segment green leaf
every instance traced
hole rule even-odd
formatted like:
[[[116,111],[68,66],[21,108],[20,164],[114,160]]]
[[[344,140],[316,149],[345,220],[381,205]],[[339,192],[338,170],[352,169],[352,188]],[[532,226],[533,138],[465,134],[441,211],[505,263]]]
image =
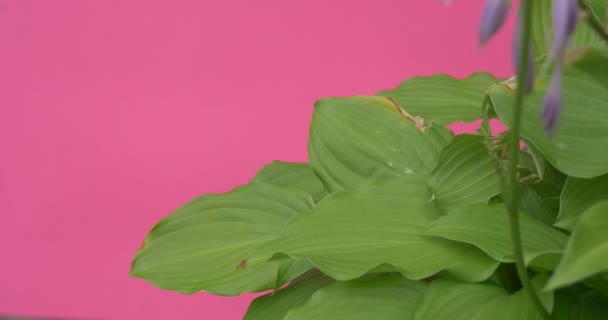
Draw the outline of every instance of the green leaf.
[[[608,1],[604,0],[585,0],[585,2],[590,8],[594,17],[597,21],[603,25],[605,25],[606,21],[606,18],[608,18]]]
[[[431,225],[426,234],[475,245],[485,252],[494,259],[501,262],[514,262],[512,242],[510,234],[508,213],[503,204],[492,206],[478,204],[459,208],[440,218]],[[568,237],[555,229],[540,222],[535,219],[525,215],[520,215],[521,236],[525,262],[539,268],[552,270],[561,255]]]
[[[401,109],[388,99],[383,97],[365,97],[360,96],[347,98],[326,98],[317,102],[312,120],[309,145],[309,155],[311,166],[330,192],[349,190],[371,179],[403,175],[410,173],[430,173],[436,164],[441,150],[452,139],[452,133],[447,129],[440,127],[419,128],[412,120],[401,113]]]
[[[536,56],[546,56],[549,52],[553,37],[551,13],[551,0],[537,0],[532,7],[533,10],[531,42],[533,46]]]
[[[588,287],[593,288],[602,294],[607,301],[608,299],[608,273],[604,272],[588,278],[584,281],[584,285]]]
[[[421,301],[426,285],[422,282],[405,279],[397,275],[375,276],[344,282],[337,282],[329,285],[315,292],[309,300],[301,306],[290,311],[284,319],[289,320],[360,320],[378,319],[387,320],[413,320],[415,311]]]
[[[498,320],[524,319],[529,320],[543,319],[536,311],[525,291],[521,290],[511,295],[500,287],[491,283],[468,284],[446,279],[440,279],[432,282],[426,292],[422,303],[416,313],[415,320],[465,320],[478,319],[483,320],[487,319]],[[553,293],[540,293],[540,300],[549,311],[553,306]],[[538,292],[546,280],[546,275],[540,274],[531,281]]]
[[[579,290],[573,291],[558,290],[555,295],[555,306],[551,316],[551,320],[605,320],[608,313],[608,301],[597,292],[592,290],[582,291]]]
[[[311,271],[294,280],[292,284],[274,293],[270,293],[259,297],[253,300],[246,313],[243,320],[283,320],[285,316],[290,310],[303,304],[315,292],[321,288],[333,282],[332,279],[320,273],[316,270]]]
[[[548,81],[547,77],[541,77],[538,81],[539,87],[532,94],[527,97],[523,108],[522,125],[522,136],[525,140],[527,145],[533,144],[555,168],[568,175],[583,178],[589,178],[608,173],[608,148],[598,148],[598,146],[608,145],[608,108],[604,107],[608,104],[608,90],[587,74],[570,67],[565,66],[563,81],[563,91],[564,105],[558,127],[553,137],[547,137],[541,124],[540,113],[543,98]],[[504,83],[490,87],[488,92],[500,120],[508,126],[512,126],[512,111],[514,104],[514,91]]]
[[[293,188],[302,190],[312,194],[315,202],[317,202],[323,198],[327,193],[321,181],[317,178],[309,164],[305,163],[294,163],[278,161],[273,161],[273,162],[265,166],[258,172],[254,178],[254,181],[259,181],[282,187]]]
[[[588,74],[603,85],[608,88],[608,53],[599,51],[597,49],[586,47],[569,53],[567,58],[573,67]]]
[[[608,271],[608,200],[595,205],[586,211],[579,220],[569,240],[562,258],[555,272],[547,285],[547,289],[554,289],[574,283],[600,272]]]
[[[488,203],[489,199],[500,193],[501,189],[500,181],[497,172],[497,162],[489,153],[485,145],[485,138],[477,135],[457,135],[441,153],[439,163],[429,179],[429,184],[434,192],[435,197],[434,201],[442,208],[478,203]]]
[[[537,57],[548,57],[554,40],[552,21],[552,0],[535,0],[533,7],[532,31],[531,40]],[[577,25],[576,30],[570,41],[570,48],[577,48],[581,47],[592,46],[606,50],[606,45],[598,35],[582,20]],[[604,0],[587,0],[588,3],[595,2]],[[598,9],[597,4],[592,4]]]
[[[572,230],[575,226],[582,213],[597,203],[603,201],[608,200],[608,174],[590,179],[582,179],[569,177],[567,180],[561,195],[561,200],[560,209],[557,221],[554,225],[567,230]]]
[[[308,271],[314,270],[311,264],[308,260],[304,259],[291,259],[284,255],[282,256],[278,255],[272,260],[280,261],[280,267],[277,272],[276,278],[273,290],[277,291],[285,284],[301,275],[305,274]]]
[[[526,165],[525,167],[532,171],[541,179],[540,183],[534,183],[533,187],[542,199],[544,199],[548,196],[553,197],[558,197],[565,183],[567,177],[548,162],[542,153],[533,145],[527,145],[525,151],[521,153],[522,159],[531,158],[533,165]]]
[[[519,188],[520,203],[520,207],[521,211],[525,213],[539,221],[545,224],[550,226],[554,224],[558,212],[555,211],[545,203],[535,191],[534,189],[529,186],[525,185],[520,185]]]
[[[485,89],[499,80],[487,73],[479,72],[462,79],[457,79],[444,74],[437,74],[426,77],[414,77],[404,81],[396,89],[380,92],[379,95],[386,96],[394,100],[409,114],[422,117],[426,123],[432,123],[444,125],[459,121],[472,122],[482,117],[481,108],[485,93]]]
[[[518,276],[516,267],[514,263],[501,263],[489,280],[495,283],[510,293],[514,293],[518,290],[521,289],[521,285]]]
[[[294,189],[281,188],[260,182],[254,182],[220,195],[205,195],[190,201],[173,213],[162,220],[151,230],[134,259],[131,270],[131,275],[148,281],[162,288],[189,293],[203,290],[222,295],[235,295],[245,292],[255,292],[275,287],[279,275],[290,274],[297,277],[289,270],[297,266],[296,270],[304,271],[300,263],[296,263],[286,257],[263,264],[253,265],[244,260],[247,255],[259,246],[279,236],[289,221],[299,215],[311,211],[312,199],[308,193]]]
[[[432,193],[426,183],[428,178],[420,175],[412,174],[407,176],[393,178],[364,185],[350,192],[337,193],[326,198],[317,205],[309,215],[301,215],[295,218],[282,236],[255,252],[252,258],[264,261],[276,253],[284,253],[296,258],[307,258],[324,273],[338,280],[349,280],[358,277],[383,264],[390,264],[397,268],[405,277],[416,280],[425,278],[445,269],[465,281],[480,281],[488,278],[498,264],[479,250],[469,245],[437,238],[422,236],[425,231],[435,219],[441,215],[439,209],[430,201]]]

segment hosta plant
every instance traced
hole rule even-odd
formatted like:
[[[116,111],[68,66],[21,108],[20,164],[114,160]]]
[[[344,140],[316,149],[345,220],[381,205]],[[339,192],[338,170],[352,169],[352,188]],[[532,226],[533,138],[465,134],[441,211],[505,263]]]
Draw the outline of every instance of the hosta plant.
[[[513,46],[516,75],[505,80],[480,71],[460,80],[442,74],[408,79],[396,88],[370,96],[320,99],[315,105],[310,130],[308,163],[273,162],[262,168],[251,182],[226,193],[205,195],[188,202],[154,226],[134,258],[130,275],[147,280],[158,287],[190,294],[202,291],[222,295],[269,291],[254,300],[245,316],[245,320],[364,319],[468,320],[473,319],[608,319],[608,45],[606,33],[607,0],[520,0]],[[513,6],[506,0],[487,0],[480,25],[480,43],[484,45],[499,28]],[[452,123],[480,121],[478,133],[455,135],[446,126]],[[509,129],[494,135],[488,123],[496,118]]]

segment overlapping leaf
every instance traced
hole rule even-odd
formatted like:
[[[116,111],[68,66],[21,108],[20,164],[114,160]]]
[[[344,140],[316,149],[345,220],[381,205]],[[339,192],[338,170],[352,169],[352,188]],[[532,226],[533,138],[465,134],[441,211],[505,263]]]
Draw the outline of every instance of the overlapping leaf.
[[[468,320],[475,319],[510,320],[514,319],[539,320],[543,319],[535,309],[525,291],[521,290],[511,295],[501,287],[488,283],[469,284],[446,279],[440,279],[432,282],[426,292],[422,303],[416,313],[415,320]],[[550,311],[553,306],[553,293],[541,293],[540,298],[544,306]],[[542,274],[535,277],[532,281],[536,289],[540,291],[548,276]]]
[[[259,181],[282,187],[299,189],[307,192],[313,195],[315,202],[317,202],[324,197],[327,193],[322,183],[317,177],[308,163],[293,163],[278,161],[273,161],[273,162],[265,166],[258,172],[254,178],[254,181]]]
[[[287,228],[283,236],[263,247],[253,254],[254,258],[264,260],[276,253],[282,252],[296,258],[307,258],[324,273],[338,280],[347,280],[355,278],[382,264],[394,265],[405,277],[412,279],[421,279],[432,275],[442,270],[447,270],[459,278],[469,281],[479,281],[488,278],[498,264],[478,249],[470,245],[422,235],[441,213],[431,200],[432,193],[426,183],[426,177],[413,174],[364,185],[350,192],[338,193],[326,198],[317,205],[309,215],[301,215],[295,218]]]
[[[426,286],[423,282],[405,279],[399,276],[375,276],[343,282],[337,282],[324,287],[313,294],[309,301],[288,313],[284,320],[365,320],[372,319],[395,320],[414,320],[414,313],[422,299]]]
[[[277,281],[285,281],[308,269],[302,262],[285,257],[262,264],[250,265],[244,258],[258,246],[275,238],[282,232],[289,221],[298,215],[310,211],[312,204],[311,195],[306,192],[273,186],[262,182],[254,182],[222,195],[205,195],[189,202],[162,220],[150,231],[132,264],[131,275],[144,279],[162,288],[189,293],[203,290],[222,295],[235,295],[243,292],[258,291],[275,287]]]
[[[311,271],[294,280],[294,282],[287,287],[276,292],[267,294],[254,299],[250,305],[243,320],[283,320],[286,314],[291,310],[301,305],[309,299],[311,295],[321,288],[333,282],[334,280],[314,270]]]
[[[520,208],[522,212],[529,215],[537,220],[542,222],[547,225],[551,226],[554,224],[557,214],[556,210],[554,210],[541,199],[534,189],[529,186],[525,185],[520,185],[519,188],[520,204]]]
[[[559,124],[554,136],[547,137],[541,125],[540,110],[548,79],[542,76],[538,82],[540,84],[536,91],[526,98],[522,118],[522,137],[526,140],[526,144],[533,144],[547,159],[554,167],[570,176],[588,178],[608,173],[608,148],[598,148],[598,146],[608,145],[608,107],[608,89],[586,73],[571,67],[565,67],[565,73],[563,79],[563,91],[564,105]],[[512,117],[515,92],[505,84],[500,84],[491,87],[488,92],[499,118],[508,126],[512,125]]]
[[[495,77],[487,73],[479,72],[462,79],[457,79],[444,74],[437,74],[426,77],[414,77],[404,81],[396,89],[380,92],[379,95],[386,96],[396,101],[405,111],[414,116],[421,116],[426,122],[442,125],[460,121],[470,122],[482,118],[481,109],[485,89],[498,81]]]
[[[454,138],[447,147],[443,149],[437,168],[433,172],[429,180],[429,184],[435,195],[434,201],[442,208],[478,203],[487,203],[490,198],[500,193],[501,188],[497,170],[496,160],[489,154],[484,143],[484,137],[476,135],[459,135]]]
[[[608,200],[608,174],[590,179],[568,178],[561,195],[560,209],[557,221],[555,225],[568,230],[572,230],[575,226],[581,214],[589,208],[599,202]]]
[[[602,52],[594,48],[586,47],[569,53],[567,57],[573,67],[588,74],[595,79],[598,83],[602,84],[608,89],[608,52]]]
[[[568,285],[586,278],[597,273],[608,271],[608,200],[597,204],[586,211],[580,218],[569,240],[563,257],[546,288],[553,289]]]
[[[529,170],[543,180],[542,183],[534,183],[534,189],[544,196],[540,197],[544,200],[548,197],[558,197],[565,183],[567,176],[565,175],[548,162],[542,153],[532,144],[525,146],[525,151],[521,153],[522,164],[524,168]]]
[[[364,182],[382,177],[405,175],[411,173],[430,173],[437,163],[441,149],[451,140],[452,134],[449,130],[441,127],[431,127],[423,128],[414,124],[415,120],[402,113],[400,108],[387,98],[381,97],[365,97],[359,96],[339,99],[329,98],[320,100],[316,104],[310,131],[309,156],[311,166],[330,192],[352,189]]]
[[[426,234],[475,245],[480,248],[494,259],[501,262],[513,262],[513,250],[509,226],[509,217],[504,205],[496,205],[492,206],[479,204],[458,208],[440,218],[432,224]],[[520,224],[522,239],[522,245],[524,249],[524,259],[526,263],[541,268],[552,270],[557,262],[565,246],[567,239],[566,235],[551,227],[526,215],[520,215]]]

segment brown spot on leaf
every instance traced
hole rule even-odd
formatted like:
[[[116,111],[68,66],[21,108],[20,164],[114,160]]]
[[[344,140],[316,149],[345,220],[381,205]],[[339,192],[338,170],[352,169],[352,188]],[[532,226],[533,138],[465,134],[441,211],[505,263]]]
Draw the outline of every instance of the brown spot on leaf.
[[[504,87],[511,91],[516,91],[517,87],[517,80],[515,76],[503,81],[496,84]]]
[[[413,116],[411,115],[402,108],[397,102],[392,99],[388,97],[386,97],[387,100],[391,102],[403,118],[404,118],[416,125],[416,126],[419,130],[423,132],[426,128],[424,125],[424,119],[419,116]]]
[[[146,237],[139,247],[137,251],[141,251],[142,250],[146,247],[147,243],[147,237]]]

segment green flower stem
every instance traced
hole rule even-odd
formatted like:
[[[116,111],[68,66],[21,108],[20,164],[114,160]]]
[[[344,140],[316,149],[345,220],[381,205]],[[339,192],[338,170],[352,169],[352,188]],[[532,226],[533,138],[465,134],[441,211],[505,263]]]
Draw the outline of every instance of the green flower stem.
[[[511,236],[513,244],[517,272],[523,287],[535,307],[544,319],[550,319],[550,315],[542,304],[531,282],[524,262],[519,220],[519,190],[517,182],[517,171],[519,159],[521,121],[523,105],[525,81],[527,71],[528,51],[530,46],[532,13],[532,5],[535,0],[522,0],[520,3],[523,9],[524,21],[523,21],[519,63],[517,73],[517,86],[513,120],[513,124],[511,128],[511,137],[509,150],[510,162],[509,160],[508,183],[509,192],[506,205],[509,212]]]

